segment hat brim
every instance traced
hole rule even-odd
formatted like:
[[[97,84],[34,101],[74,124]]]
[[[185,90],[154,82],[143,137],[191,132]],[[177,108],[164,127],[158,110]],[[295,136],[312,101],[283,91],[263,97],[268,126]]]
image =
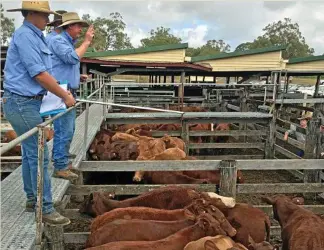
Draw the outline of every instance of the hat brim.
[[[62,20],[58,19],[56,20],[55,20],[51,22],[48,23],[47,26],[56,26],[54,24],[58,22],[62,23]]]
[[[9,12],[17,12],[25,10],[26,11],[32,11],[44,13],[51,14],[55,14],[59,15],[61,14],[57,13],[54,11],[49,10],[45,9],[44,9],[28,8],[21,8],[17,9],[10,9],[6,11]]]
[[[312,119],[312,116],[303,116],[299,118],[296,119],[301,120],[308,120]]]
[[[70,20],[72,21],[68,21],[63,23],[59,26],[57,27],[63,27],[68,25],[75,24],[79,23],[82,24],[83,27],[88,27],[90,26],[89,23],[83,20]]]

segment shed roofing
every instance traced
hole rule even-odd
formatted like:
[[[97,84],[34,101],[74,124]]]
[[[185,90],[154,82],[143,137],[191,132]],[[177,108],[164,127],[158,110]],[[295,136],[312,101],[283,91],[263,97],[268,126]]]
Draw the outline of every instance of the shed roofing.
[[[229,53],[221,53],[212,55],[202,56],[191,57],[191,62],[198,62],[202,61],[219,59],[235,57],[243,56],[248,55],[259,54],[277,51],[285,50],[286,48],[286,46],[275,46],[271,47],[261,48],[243,51],[237,51]]]
[[[324,60],[324,55],[319,55],[321,56],[311,56],[305,57],[293,58],[289,59],[288,64],[304,63],[305,62],[317,61]]]
[[[180,44],[172,44],[157,46],[146,47],[133,49],[118,50],[112,51],[92,52],[86,52],[84,57],[90,58],[88,57],[104,57],[120,55],[124,55],[135,54],[153,52],[157,52],[167,50],[184,49],[188,48],[188,43],[182,43]]]

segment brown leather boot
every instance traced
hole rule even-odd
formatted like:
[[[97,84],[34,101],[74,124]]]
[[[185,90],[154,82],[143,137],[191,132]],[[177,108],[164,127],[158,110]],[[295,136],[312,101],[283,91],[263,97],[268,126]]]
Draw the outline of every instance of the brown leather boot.
[[[43,214],[42,220],[45,224],[46,223],[53,225],[61,225],[61,226],[70,224],[70,220],[66,217],[62,216],[62,215],[55,211],[51,212],[53,213],[45,214]]]
[[[78,179],[78,175],[72,172],[70,169],[72,169],[72,164],[69,164],[68,168],[64,170],[54,170],[53,177],[56,178],[60,178],[68,180],[72,182],[73,181],[77,179]]]

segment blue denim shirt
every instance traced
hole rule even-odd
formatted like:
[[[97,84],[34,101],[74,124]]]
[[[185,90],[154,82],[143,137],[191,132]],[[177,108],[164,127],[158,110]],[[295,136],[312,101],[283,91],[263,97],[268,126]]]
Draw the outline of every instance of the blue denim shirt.
[[[80,79],[80,57],[76,54],[74,46],[75,42],[69,34],[64,30],[62,33],[56,36],[49,40],[49,48],[53,54],[52,56],[53,70],[53,75],[58,81],[62,82],[67,81],[70,88],[75,89],[79,89]]]
[[[47,44],[49,44],[49,41],[55,36],[59,34],[53,29],[54,30],[50,31],[51,32],[47,34],[45,39],[46,39]]]
[[[46,71],[51,74],[52,72],[51,51],[47,48],[47,44],[44,36],[41,30],[29,22],[25,20],[22,26],[15,31],[12,37],[7,54],[4,70],[4,89],[16,94],[26,96],[32,96],[46,93],[46,89],[41,86],[35,79],[34,77],[41,73]]]

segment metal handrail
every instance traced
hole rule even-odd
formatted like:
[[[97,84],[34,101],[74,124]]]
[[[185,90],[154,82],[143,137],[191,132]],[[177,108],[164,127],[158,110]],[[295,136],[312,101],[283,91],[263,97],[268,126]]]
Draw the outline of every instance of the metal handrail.
[[[38,132],[38,127],[35,127],[15,139],[11,141],[7,144],[0,148],[0,155],[1,155],[7,152],[14,147],[35,134]],[[65,111],[56,115],[50,119],[38,125],[38,126],[43,127],[45,127],[62,116],[74,109],[78,106],[82,104],[80,103],[78,103],[74,106],[69,108]]]
[[[38,126],[43,127],[44,127],[50,124],[62,116],[74,109],[82,104],[80,101],[79,103],[78,103],[72,107],[69,108],[65,111],[56,115],[50,119],[42,123],[23,134],[10,142],[4,146],[0,148],[0,155],[2,155],[10,150],[23,141],[27,139],[37,133],[38,129]],[[88,99],[101,90],[103,86],[102,86],[88,96],[85,98]],[[94,80],[90,80],[87,82],[91,82]]]

